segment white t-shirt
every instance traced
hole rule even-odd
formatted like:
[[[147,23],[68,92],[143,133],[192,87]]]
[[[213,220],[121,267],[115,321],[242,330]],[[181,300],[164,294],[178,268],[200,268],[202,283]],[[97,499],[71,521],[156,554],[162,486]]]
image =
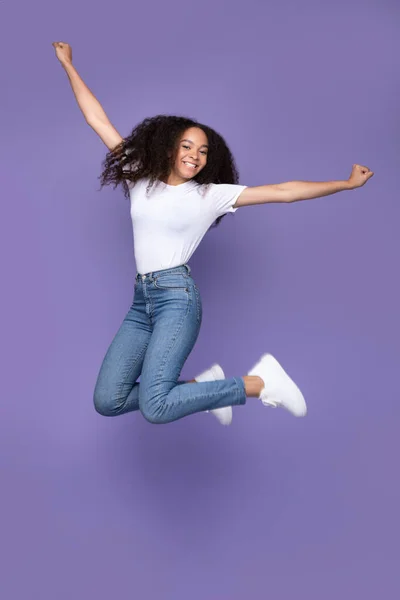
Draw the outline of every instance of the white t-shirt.
[[[135,258],[137,273],[144,274],[181,265],[188,262],[211,225],[215,222],[216,218],[228,212],[237,212],[233,206],[241,193],[247,186],[232,184],[208,184],[199,186],[192,179],[174,187],[158,180],[150,190],[150,194],[146,195],[148,179],[141,179],[135,185],[127,181],[130,190],[131,212]]]

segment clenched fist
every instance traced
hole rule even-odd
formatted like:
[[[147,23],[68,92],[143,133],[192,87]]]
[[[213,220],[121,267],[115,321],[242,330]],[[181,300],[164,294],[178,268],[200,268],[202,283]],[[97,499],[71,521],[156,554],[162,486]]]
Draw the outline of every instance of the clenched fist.
[[[352,189],[360,187],[364,185],[374,174],[368,167],[356,164],[354,164],[352,170],[351,174],[348,180],[349,184]]]
[[[73,64],[72,63],[72,50],[71,46],[67,43],[63,42],[53,42],[52,44],[55,49],[57,57],[62,64],[69,63]]]

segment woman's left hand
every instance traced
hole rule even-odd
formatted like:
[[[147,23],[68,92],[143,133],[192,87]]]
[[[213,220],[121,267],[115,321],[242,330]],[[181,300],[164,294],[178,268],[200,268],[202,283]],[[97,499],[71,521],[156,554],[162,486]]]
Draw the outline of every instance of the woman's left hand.
[[[348,180],[351,189],[357,188],[362,186],[375,174],[368,167],[356,164],[354,164],[352,170],[351,174]]]

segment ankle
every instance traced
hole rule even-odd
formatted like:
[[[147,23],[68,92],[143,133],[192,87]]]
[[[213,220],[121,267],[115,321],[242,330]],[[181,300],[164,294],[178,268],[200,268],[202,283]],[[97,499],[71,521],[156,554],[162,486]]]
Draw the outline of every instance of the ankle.
[[[251,397],[259,397],[261,392],[265,385],[263,380],[258,376],[244,376],[243,379],[245,387],[246,396]]]

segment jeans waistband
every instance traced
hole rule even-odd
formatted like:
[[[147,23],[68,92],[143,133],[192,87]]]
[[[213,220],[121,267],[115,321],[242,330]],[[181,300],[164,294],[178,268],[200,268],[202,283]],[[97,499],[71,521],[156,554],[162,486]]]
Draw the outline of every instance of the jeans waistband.
[[[166,269],[158,270],[153,272],[149,272],[145,274],[137,273],[135,279],[136,281],[148,279],[152,279],[157,276],[161,274],[178,272],[186,271],[190,276],[191,270],[188,264],[184,264],[178,266]]]

